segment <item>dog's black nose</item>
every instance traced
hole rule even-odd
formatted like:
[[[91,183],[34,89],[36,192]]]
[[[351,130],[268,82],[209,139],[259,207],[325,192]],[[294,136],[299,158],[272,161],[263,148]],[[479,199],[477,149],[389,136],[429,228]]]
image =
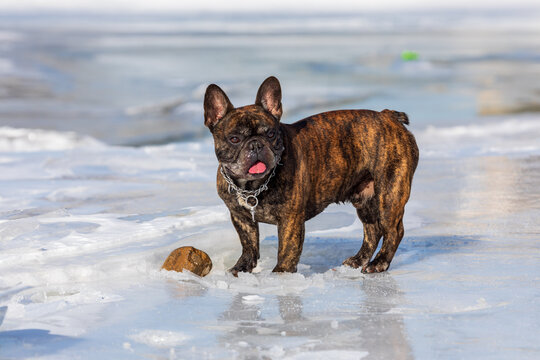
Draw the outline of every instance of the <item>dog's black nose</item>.
[[[259,140],[255,139],[249,143],[249,149],[253,151],[258,152],[263,148],[263,145]]]

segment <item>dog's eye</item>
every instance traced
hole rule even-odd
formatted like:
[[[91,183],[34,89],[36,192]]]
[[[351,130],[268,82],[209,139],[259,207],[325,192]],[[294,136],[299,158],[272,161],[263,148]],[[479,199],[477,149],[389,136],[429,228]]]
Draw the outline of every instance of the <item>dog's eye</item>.
[[[275,130],[272,129],[268,131],[267,134],[268,138],[274,138],[275,134]]]
[[[229,139],[230,142],[234,144],[237,144],[241,141],[239,137],[237,136],[231,136]]]

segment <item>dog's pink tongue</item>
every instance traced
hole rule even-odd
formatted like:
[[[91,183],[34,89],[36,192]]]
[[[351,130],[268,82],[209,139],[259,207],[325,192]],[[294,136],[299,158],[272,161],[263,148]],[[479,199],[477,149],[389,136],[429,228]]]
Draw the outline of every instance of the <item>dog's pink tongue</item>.
[[[263,162],[259,161],[253,165],[248,171],[251,174],[258,174],[262,173],[266,170],[266,166]]]

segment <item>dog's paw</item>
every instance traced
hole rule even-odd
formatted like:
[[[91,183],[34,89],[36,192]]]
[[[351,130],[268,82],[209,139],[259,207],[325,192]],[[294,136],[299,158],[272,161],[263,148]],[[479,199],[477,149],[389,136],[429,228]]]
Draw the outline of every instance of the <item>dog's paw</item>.
[[[350,257],[343,262],[343,265],[351,267],[356,269],[359,268],[365,268],[369,261],[357,256],[353,256],[351,257]]]
[[[296,265],[292,266],[283,265],[277,264],[272,271],[273,272],[278,273],[282,273],[286,272],[290,273],[294,273],[298,270],[297,269]]]
[[[383,272],[387,270],[390,264],[387,260],[376,259],[370,263],[362,268],[362,272],[365,273],[378,273]]]
[[[246,272],[251,273],[253,269],[257,266],[257,257],[247,256],[242,255],[238,260],[234,267],[228,270],[233,274],[233,276],[237,277],[239,272]]]

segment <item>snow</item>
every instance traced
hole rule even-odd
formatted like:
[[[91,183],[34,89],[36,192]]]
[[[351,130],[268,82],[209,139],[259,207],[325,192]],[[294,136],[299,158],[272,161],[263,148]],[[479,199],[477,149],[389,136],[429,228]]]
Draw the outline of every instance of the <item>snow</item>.
[[[452,128],[429,128],[416,134],[423,154],[405,216],[406,235],[388,272],[367,276],[340,263],[360,248],[361,226],[351,205],[334,205],[307,224],[307,235],[298,274],[272,274],[278,246],[274,226],[261,227],[261,259],[253,274],[240,273],[237,279],[227,272],[240,254],[240,246],[228,215],[215,190],[216,162],[210,140],[137,148],[109,146],[93,139],[62,132],[0,127],[0,349],[2,357],[51,359],[144,357],[177,359],[204,358],[340,359],[449,358],[538,358],[540,351],[536,337],[540,330],[538,277],[540,273],[539,218],[540,159],[536,141],[535,117],[524,121],[525,130],[515,127],[506,149],[499,130],[487,123],[484,131],[463,131]],[[214,265],[207,277],[159,270],[169,251],[189,244],[209,253]],[[450,144],[448,139],[468,146],[466,150],[438,156],[435,143]],[[534,150],[516,152],[514,145]],[[485,149],[498,147],[496,152],[486,153]],[[501,119],[503,125],[516,120]]]

